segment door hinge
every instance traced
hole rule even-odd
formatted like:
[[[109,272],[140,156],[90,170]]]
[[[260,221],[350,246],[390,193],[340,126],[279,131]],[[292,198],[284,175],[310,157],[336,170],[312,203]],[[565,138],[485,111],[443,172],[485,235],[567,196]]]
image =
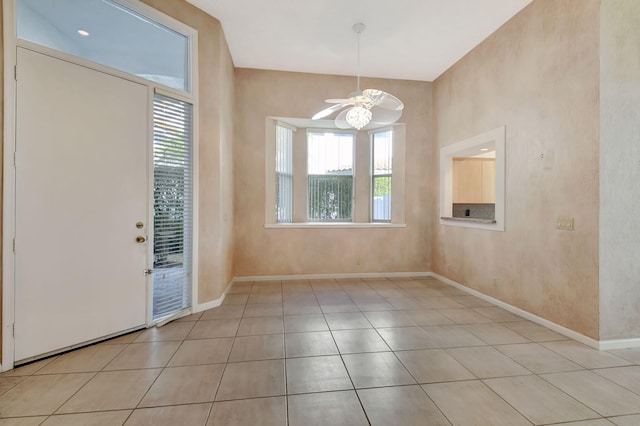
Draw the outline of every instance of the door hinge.
[[[14,78],[17,82],[17,65],[14,65]]]
[[[12,245],[13,252],[15,253],[16,246],[16,242],[15,238],[13,238]]]
[[[12,334],[15,339],[15,323],[13,323],[12,328]]]
[[[152,274],[153,273],[153,269],[144,269],[144,276],[148,276]]]
[[[17,156],[15,151],[14,150],[13,157],[13,162],[14,168],[16,167],[17,163],[17,158],[16,160]]]

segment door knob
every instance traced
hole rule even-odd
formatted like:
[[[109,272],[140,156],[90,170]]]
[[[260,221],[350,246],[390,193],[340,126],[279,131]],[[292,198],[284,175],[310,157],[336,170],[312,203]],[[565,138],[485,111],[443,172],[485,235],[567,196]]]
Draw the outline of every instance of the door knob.
[[[140,243],[140,244],[145,242],[146,241],[145,237],[141,236],[137,236],[136,239],[136,243]]]

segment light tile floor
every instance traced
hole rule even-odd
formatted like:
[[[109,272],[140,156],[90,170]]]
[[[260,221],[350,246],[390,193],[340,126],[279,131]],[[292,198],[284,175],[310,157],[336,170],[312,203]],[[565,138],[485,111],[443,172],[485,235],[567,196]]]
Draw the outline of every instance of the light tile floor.
[[[221,307],[184,318],[158,329],[145,330],[24,366],[0,375],[0,425],[217,425],[473,425],[640,425],[640,349],[599,352],[428,277],[407,279],[280,281],[234,284]]]

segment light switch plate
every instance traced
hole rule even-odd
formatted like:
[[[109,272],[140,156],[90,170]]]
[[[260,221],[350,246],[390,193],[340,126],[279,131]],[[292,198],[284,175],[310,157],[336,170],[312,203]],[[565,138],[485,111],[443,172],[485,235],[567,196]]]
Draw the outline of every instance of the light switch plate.
[[[556,221],[556,228],[558,229],[569,230],[573,230],[574,228],[574,218],[570,217],[558,217]]]

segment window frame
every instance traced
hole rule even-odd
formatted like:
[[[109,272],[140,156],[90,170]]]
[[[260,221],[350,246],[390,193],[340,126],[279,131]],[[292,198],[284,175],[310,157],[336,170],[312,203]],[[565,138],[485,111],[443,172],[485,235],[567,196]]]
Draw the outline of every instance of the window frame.
[[[370,181],[371,185],[370,196],[370,221],[373,223],[391,223],[393,219],[393,192],[394,170],[394,157],[393,153],[395,144],[394,143],[394,131],[393,127],[385,127],[369,131],[370,147]],[[383,133],[387,133],[390,132],[391,154],[391,166],[390,173],[380,174],[375,174],[375,135]],[[390,180],[390,186],[389,219],[377,219],[374,217],[375,211],[375,184],[376,178],[383,178],[387,176]]]
[[[17,45],[36,50],[44,53],[48,51],[53,52],[53,56],[62,58],[67,57],[72,58],[71,62],[81,65],[87,63],[89,68],[106,70],[110,75],[124,75],[128,80],[144,82],[142,84],[160,89],[164,92],[170,93],[174,96],[189,99],[196,99],[198,92],[198,31],[175,18],[164,13],[138,0],[106,0],[115,7],[126,13],[130,13],[135,16],[154,25],[184,37],[186,41],[185,74],[185,84],[183,89],[167,85],[163,83],[120,68],[85,56],[79,56],[74,53],[59,49],[18,37],[17,33],[18,27],[18,21],[17,0],[11,0],[11,12],[15,17],[12,30]]]
[[[307,158],[305,172],[307,177],[306,181],[307,185],[306,200],[306,223],[353,223],[355,218],[355,199],[356,177],[356,152],[357,132],[353,130],[333,129],[307,128],[306,131],[306,146]],[[351,135],[351,156],[352,160],[351,169],[351,186],[350,203],[351,205],[350,220],[346,220],[342,218],[334,220],[318,220],[310,217],[310,198],[309,187],[310,181],[309,166],[309,135],[312,134],[323,134],[321,133],[328,134],[327,133],[335,135]],[[325,174],[321,176],[332,176]]]
[[[160,323],[187,309],[191,309],[194,304],[194,297],[193,274],[195,269],[194,256],[196,249],[194,243],[196,227],[196,215],[195,211],[197,195],[194,191],[197,177],[194,173],[196,169],[194,152],[198,141],[194,140],[196,119],[194,116],[195,106],[192,101],[178,98],[171,94],[164,93],[160,90],[154,90],[152,109],[153,137],[152,157],[153,191],[153,246],[152,250],[153,258],[153,269],[161,273],[163,265],[158,259],[159,252],[163,251],[161,247],[169,251],[171,244],[175,242],[175,238],[159,238],[163,231],[170,231],[174,229],[166,223],[166,217],[159,220],[157,183],[163,179],[167,179],[166,168],[170,165],[174,166],[180,159],[185,162],[187,172],[183,183],[184,191],[181,198],[182,206],[182,255],[184,272],[180,274],[182,280],[186,281],[188,285],[183,284],[182,289],[184,293],[179,307],[175,298],[171,304],[163,302],[164,306],[156,305],[156,284],[161,285],[159,281],[172,278],[176,273],[170,269],[165,273],[151,275],[152,298],[151,321],[155,323]],[[160,164],[158,153],[160,147],[167,149],[175,148],[180,149],[181,145],[175,143],[170,144],[166,131],[163,135],[157,128],[177,118],[170,112],[163,111],[158,102],[174,102],[171,108],[166,109],[175,111],[175,103],[182,104],[184,108],[185,128],[182,140],[185,154],[177,159],[175,153],[172,159],[164,161],[165,172],[157,174]],[[162,311],[162,307],[166,308],[173,307],[173,311]],[[156,313],[156,308],[163,313]],[[175,208],[175,202],[170,204]]]

